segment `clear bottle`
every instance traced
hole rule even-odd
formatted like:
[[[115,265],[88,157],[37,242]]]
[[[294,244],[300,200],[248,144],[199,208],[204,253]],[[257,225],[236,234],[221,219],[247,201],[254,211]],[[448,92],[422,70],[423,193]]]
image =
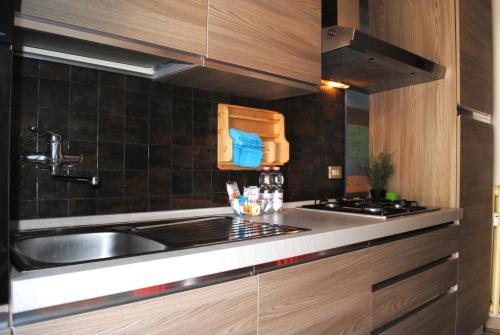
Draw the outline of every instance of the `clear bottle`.
[[[273,210],[277,212],[282,210],[283,206],[283,191],[284,177],[279,167],[275,167],[273,168],[272,177],[274,186],[273,193]]]
[[[271,171],[269,167],[264,167],[260,174],[259,178],[259,182],[260,190],[259,189],[261,204],[262,202],[262,209],[263,213],[268,213],[272,212],[273,208],[273,201],[274,193],[273,195],[274,185]]]

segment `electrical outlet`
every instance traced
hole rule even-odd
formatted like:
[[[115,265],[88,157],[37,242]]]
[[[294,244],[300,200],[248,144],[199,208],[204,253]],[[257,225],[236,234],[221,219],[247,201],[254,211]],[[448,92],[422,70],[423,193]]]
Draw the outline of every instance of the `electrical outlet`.
[[[341,179],[342,177],[342,166],[328,166],[328,178],[331,179]]]

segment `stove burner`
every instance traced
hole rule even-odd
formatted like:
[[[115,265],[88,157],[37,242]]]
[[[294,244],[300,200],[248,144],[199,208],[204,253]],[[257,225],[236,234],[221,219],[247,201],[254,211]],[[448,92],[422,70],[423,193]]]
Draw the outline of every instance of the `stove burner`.
[[[334,209],[336,208],[340,208],[341,206],[337,203],[325,203],[324,206],[328,208]]]
[[[403,200],[391,201],[387,200],[379,201],[373,201],[370,199],[357,197],[359,198],[342,198],[330,200],[325,200],[315,201],[315,205],[305,205],[301,208],[329,211],[342,212],[363,215],[376,216],[385,218],[418,213],[432,210],[436,210],[439,208],[428,208],[420,206],[418,202],[414,201]]]
[[[371,213],[375,214],[379,214],[383,212],[385,208],[381,207],[367,206],[363,206],[361,207],[363,212]]]

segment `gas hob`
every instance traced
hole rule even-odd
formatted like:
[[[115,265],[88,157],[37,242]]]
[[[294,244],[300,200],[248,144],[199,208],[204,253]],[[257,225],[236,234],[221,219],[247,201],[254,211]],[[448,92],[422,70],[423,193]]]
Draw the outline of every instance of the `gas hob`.
[[[297,209],[314,210],[332,212],[347,214],[358,215],[368,217],[389,218],[407,215],[417,214],[425,212],[439,210],[439,208],[431,207],[426,207],[420,206],[418,202],[414,201],[406,200],[389,201],[389,200],[376,201],[366,198],[343,198],[339,199],[314,201],[316,202],[311,205],[303,205]]]

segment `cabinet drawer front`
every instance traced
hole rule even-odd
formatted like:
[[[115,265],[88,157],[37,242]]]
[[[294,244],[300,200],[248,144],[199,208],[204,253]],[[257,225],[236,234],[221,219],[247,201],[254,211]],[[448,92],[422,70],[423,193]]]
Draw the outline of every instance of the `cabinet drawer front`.
[[[344,254],[259,275],[259,334],[306,334],[310,335],[321,334],[368,334],[370,330],[370,317],[371,283],[370,277],[371,257],[370,248]]]
[[[376,334],[385,335],[399,335],[403,334],[408,335],[451,335],[455,334],[455,320],[456,294],[454,293],[443,297],[421,310],[405,318],[393,326]]]
[[[180,335],[203,334],[231,334],[246,335],[257,334],[257,278],[254,276],[246,278],[186,291],[174,294],[80,314],[18,327],[16,327],[16,335],[39,335],[43,334],[58,335],[80,335],[95,334],[118,335],[134,335],[141,334],[156,335],[173,334]]]
[[[440,259],[448,256],[458,251],[458,226],[454,225],[448,227],[406,238],[374,246],[373,249],[373,283],[377,283],[428,264]]]
[[[20,9],[21,13],[44,19],[50,20],[56,23],[72,25],[81,28],[155,44],[175,49],[203,55],[206,53],[206,22],[207,0],[184,0],[180,1],[160,0],[134,0],[130,1],[96,0],[75,1],[59,0],[22,0]]]
[[[450,288],[456,284],[457,278],[457,259],[452,259],[401,281],[373,292],[373,304],[372,309],[373,321],[373,328],[378,328],[391,321],[422,305],[440,295],[447,292]]]

